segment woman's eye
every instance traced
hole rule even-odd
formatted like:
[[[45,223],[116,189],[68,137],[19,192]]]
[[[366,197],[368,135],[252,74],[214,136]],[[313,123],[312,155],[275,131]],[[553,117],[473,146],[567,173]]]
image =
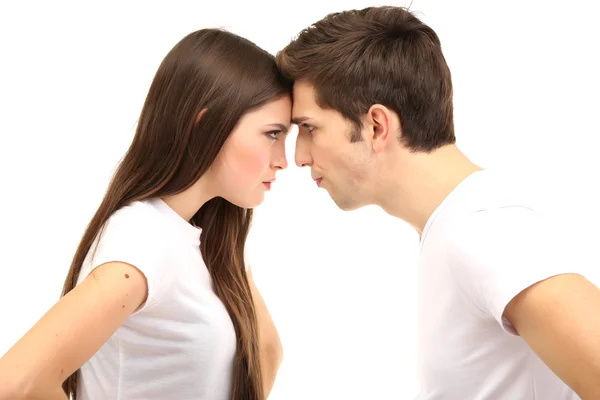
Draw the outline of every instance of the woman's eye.
[[[265,133],[268,135],[272,138],[276,140],[278,140],[278,136],[283,132],[280,130],[275,130]]]

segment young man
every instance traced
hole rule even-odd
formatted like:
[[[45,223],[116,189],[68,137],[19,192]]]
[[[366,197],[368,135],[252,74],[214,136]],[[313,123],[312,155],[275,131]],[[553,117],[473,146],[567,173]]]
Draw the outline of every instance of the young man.
[[[472,163],[455,145],[451,76],[436,33],[404,8],[376,7],[332,14],[308,28],[278,54],[279,66],[295,82],[293,120],[300,127],[295,156],[298,166],[309,166],[316,184],[327,190],[337,205],[347,211],[373,203],[413,226],[421,237],[420,276],[420,399],[435,400],[600,399],[600,290],[583,277],[577,265],[573,265],[557,240],[558,236],[525,197],[505,179]]]

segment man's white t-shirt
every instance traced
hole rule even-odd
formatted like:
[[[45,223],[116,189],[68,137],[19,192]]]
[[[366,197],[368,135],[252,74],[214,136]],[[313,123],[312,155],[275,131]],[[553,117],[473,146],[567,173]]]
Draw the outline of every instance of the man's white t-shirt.
[[[236,336],[232,322],[225,307],[213,290],[212,281],[200,252],[200,229],[191,225],[177,214],[163,200],[153,199],[133,203],[119,210],[111,216],[104,229],[97,250],[89,253],[80,273],[79,284],[96,266],[113,261],[125,262],[137,267],[146,277],[148,284],[147,300],[80,369],[78,400],[162,400],[166,399],[191,400],[230,400],[233,366],[236,347]]]
[[[466,178],[440,205],[428,220],[421,237],[421,246],[419,280],[419,352],[420,366],[419,371],[421,390],[418,400],[574,400],[580,398],[558,378],[537,356],[503,316],[504,309],[515,296],[533,284],[559,274],[577,272],[579,267],[569,260],[567,251],[561,243],[559,231],[505,178],[487,171],[479,171]]]

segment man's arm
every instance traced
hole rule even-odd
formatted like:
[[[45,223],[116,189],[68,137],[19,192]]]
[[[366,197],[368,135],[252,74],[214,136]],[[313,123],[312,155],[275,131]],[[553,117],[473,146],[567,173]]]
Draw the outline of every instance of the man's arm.
[[[526,289],[509,302],[505,310],[504,315],[528,344],[555,374],[568,385],[584,400],[600,399],[600,289],[580,275],[572,274],[563,274],[539,282]]]
[[[265,396],[267,397],[272,389],[280,366],[282,361],[283,353],[282,345],[277,330],[265,303],[256,286],[253,279],[250,266],[247,272],[247,276],[256,311],[258,321],[259,337],[260,343],[259,343]]]
[[[492,317],[509,333],[518,333],[551,370],[585,400],[600,400],[600,289],[584,278],[588,267],[579,263],[573,263],[572,252],[576,251],[556,228],[556,222],[544,214],[525,206],[501,206],[467,214],[456,223],[448,250],[450,268],[461,290],[477,308]]]

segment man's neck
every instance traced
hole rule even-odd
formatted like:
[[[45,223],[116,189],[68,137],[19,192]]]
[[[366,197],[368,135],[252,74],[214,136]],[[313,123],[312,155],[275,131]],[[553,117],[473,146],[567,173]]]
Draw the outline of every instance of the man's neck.
[[[377,190],[376,203],[384,209],[387,213],[403,220],[411,225],[421,235],[428,220],[435,210],[444,200],[462,181],[473,173],[483,169],[470,161],[455,145],[442,147],[430,153],[407,153],[382,175]]]

